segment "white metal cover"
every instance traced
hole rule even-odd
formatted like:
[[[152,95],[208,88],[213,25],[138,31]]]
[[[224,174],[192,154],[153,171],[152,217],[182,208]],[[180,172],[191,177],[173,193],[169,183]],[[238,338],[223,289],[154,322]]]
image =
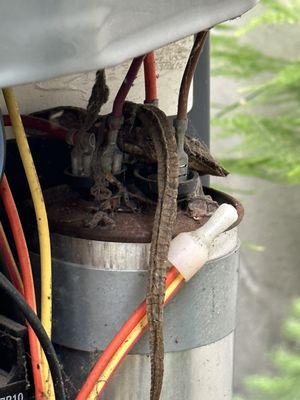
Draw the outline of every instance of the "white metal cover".
[[[254,6],[259,0],[25,0],[1,0],[0,11],[0,87],[48,79],[58,76],[112,66],[134,57],[230,19],[238,17]]]

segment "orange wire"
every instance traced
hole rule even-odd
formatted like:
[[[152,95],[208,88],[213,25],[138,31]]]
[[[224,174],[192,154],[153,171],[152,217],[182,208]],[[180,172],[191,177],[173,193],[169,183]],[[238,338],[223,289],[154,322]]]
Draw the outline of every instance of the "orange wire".
[[[149,324],[147,323],[139,333],[135,339],[125,352],[119,361],[109,373],[109,364],[103,372],[103,375],[108,374],[107,379],[103,383],[102,388],[96,389],[97,393],[95,400],[100,398],[104,391],[108,383],[109,383],[118,367],[119,367],[125,358],[143,334]],[[170,284],[174,284],[177,279],[180,283],[172,291],[168,297],[165,301],[164,305],[170,302],[180,289],[184,283],[183,277],[179,273]],[[145,312],[144,318],[140,320],[135,329],[139,325],[143,324],[143,320],[147,317]],[[122,350],[122,345],[118,350]],[[125,341],[129,339],[130,334]],[[93,395],[95,391],[95,387],[93,393]],[[92,392],[89,398],[91,398]],[[121,344],[124,345],[125,343]],[[105,370],[108,369],[108,371]]]
[[[5,267],[6,267],[9,274],[11,280],[13,284],[19,292],[23,295],[24,295],[24,289],[22,280],[18,269],[13,256],[11,249],[1,222],[0,223],[0,252],[4,262]]]
[[[146,314],[146,302],[144,301],[132,314],[106,348],[101,355],[94,366],[81,389],[76,398],[76,400],[86,400],[97,382],[100,376],[118,349],[126,339],[129,334]],[[178,270],[173,266],[167,274],[166,286],[167,288],[178,275]]]
[[[144,63],[144,68],[145,90],[146,93],[145,98],[145,103],[152,103],[157,101],[158,99],[157,88],[157,78],[156,69],[155,56],[153,51],[149,53],[145,56]]]
[[[16,205],[13,198],[6,176],[4,175],[0,184],[0,193],[8,218],[15,242],[16,247],[19,260],[24,288],[25,299],[34,312],[37,313],[36,304],[34,283],[32,273],[31,263],[25,237]],[[41,371],[41,350],[39,342],[32,328],[28,324],[29,347],[30,345],[31,360],[35,389],[35,400],[44,400],[44,394]]]

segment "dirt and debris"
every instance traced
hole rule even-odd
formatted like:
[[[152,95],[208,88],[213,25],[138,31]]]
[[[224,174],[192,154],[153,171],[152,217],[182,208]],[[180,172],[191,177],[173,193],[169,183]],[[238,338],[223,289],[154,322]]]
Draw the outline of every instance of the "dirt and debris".
[[[90,211],[82,225],[86,228],[95,229],[99,226],[108,226],[112,229],[117,229],[117,214],[126,212],[135,214],[140,212],[147,213],[149,209],[153,211],[155,203],[151,194],[146,193],[137,185],[132,184],[128,178],[134,165],[156,165],[156,153],[149,129],[143,122],[142,114],[144,106],[127,101],[124,106],[124,122],[120,130],[118,138],[118,145],[124,154],[123,163],[127,175],[126,182],[122,181],[122,177],[101,173],[99,168],[98,161],[102,148],[108,116],[100,116],[93,118],[93,123],[89,125],[89,129],[97,136],[97,148],[94,155],[92,167],[94,184],[90,189],[90,193],[95,201],[88,207]],[[221,176],[226,176],[227,172],[214,159],[205,145],[199,139],[191,138],[187,136],[185,140],[185,150],[189,156],[189,166],[201,176],[207,174]],[[88,113],[84,109],[69,107],[58,107],[51,110],[41,111],[33,115],[46,119],[70,129],[81,129],[82,123],[87,117]],[[202,191],[198,194],[194,193],[185,203],[185,210],[181,203],[180,210],[196,221],[200,221],[204,218],[211,216],[218,206],[217,202],[206,196]]]
[[[98,209],[97,204],[93,199],[85,199],[67,185],[63,185],[46,190],[44,194],[47,209],[50,228],[51,232],[91,240],[134,243],[147,243],[151,241],[151,237],[155,210],[155,202],[143,204],[138,212],[118,211],[107,217],[113,216],[113,223],[111,224],[88,226],[87,221],[91,221]],[[183,204],[178,207],[177,219],[173,231],[173,237],[182,232],[194,230],[206,223],[210,216],[202,215],[199,219],[195,219],[189,214]],[[239,222],[243,216],[243,209],[242,205],[230,196],[209,188],[204,188],[204,193],[220,204],[224,203],[229,203],[236,207],[239,215]],[[27,212],[23,214],[28,218],[28,222],[32,222],[33,209],[31,204],[28,201],[26,205]]]

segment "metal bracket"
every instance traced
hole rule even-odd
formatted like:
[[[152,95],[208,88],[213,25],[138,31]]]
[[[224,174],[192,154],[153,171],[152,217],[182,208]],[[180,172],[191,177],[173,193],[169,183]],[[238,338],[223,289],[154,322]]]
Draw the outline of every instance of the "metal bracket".
[[[73,349],[85,351],[103,350],[131,313],[144,300],[147,284],[148,271],[116,270],[109,270],[97,269],[92,266],[86,266],[53,259],[53,296],[54,300],[53,309],[53,341],[57,344]],[[226,336],[234,330],[238,275],[239,254],[238,249],[225,256],[211,261],[188,283],[181,290],[168,306],[165,313],[164,333],[165,337],[165,352],[180,351],[200,347],[214,342]],[[146,334],[131,353],[148,354],[148,338]],[[39,263],[39,256],[32,254],[33,264],[37,267]]]

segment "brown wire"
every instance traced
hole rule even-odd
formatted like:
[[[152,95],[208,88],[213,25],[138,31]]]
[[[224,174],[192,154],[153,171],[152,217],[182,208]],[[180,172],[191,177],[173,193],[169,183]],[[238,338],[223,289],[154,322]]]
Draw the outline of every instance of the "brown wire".
[[[185,69],[181,83],[180,91],[179,95],[178,106],[177,120],[183,120],[187,119],[188,98],[191,84],[198,62],[201,54],[204,48],[205,43],[208,36],[208,31],[202,31],[196,35],[194,43]]]

